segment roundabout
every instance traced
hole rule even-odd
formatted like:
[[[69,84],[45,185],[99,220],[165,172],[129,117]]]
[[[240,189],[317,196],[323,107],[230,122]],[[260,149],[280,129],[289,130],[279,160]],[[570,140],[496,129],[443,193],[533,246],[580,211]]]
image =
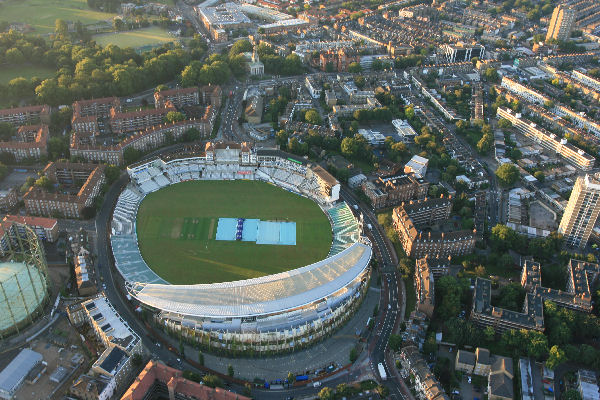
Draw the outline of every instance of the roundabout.
[[[204,152],[168,155],[128,167],[131,182],[122,192],[114,209],[111,227],[111,241],[115,264],[132,299],[139,307],[149,310],[160,327],[193,345],[230,354],[244,353],[271,354],[301,349],[328,335],[354,314],[367,288],[372,253],[370,241],[362,235],[362,222],[345,202],[336,202],[340,184],[321,168],[287,157],[285,153],[262,152],[242,143],[208,143]],[[175,242],[187,242],[187,248],[172,251]],[[150,263],[150,254],[164,258],[164,263]],[[162,193],[166,195],[154,208],[152,199]],[[187,195],[182,197],[178,188],[189,188]],[[227,232],[219,234],[219,230],[232,223]]]

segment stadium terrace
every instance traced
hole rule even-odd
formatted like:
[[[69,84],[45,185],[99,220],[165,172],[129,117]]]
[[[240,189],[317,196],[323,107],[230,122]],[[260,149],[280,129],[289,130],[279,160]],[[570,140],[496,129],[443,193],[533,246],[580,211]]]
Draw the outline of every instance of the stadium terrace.
[[[259,353],[292,351],[305,347],[327,335],[353,315],[367,289],[372,251],[369,240],[362,235],[362,220],[357,218],[345,202],[339,202],[339,183],[326,171],[292,155],[271,149],[255,149],[246,143],[209,142],[202,148],[195,148],[185,152],[166,155],[129,166],[127,171],[132,182],[122,191],[115,207],[111,224],[111,242],[116,266],[129,293],[140,306],[150,310],[159,326],[191,343],[206,348],[224,350],[234,353],[247,351]],[[137,244],[136,219],[138,207],[146,195],[178,182],[194,180],[233,180],[237,179],[258,180],[270,183],[315,201],[327,215],[332,225],[332,245],[328,257],[313,264],[285,272],[241,281],[191,285],[171,285],[149,268],[142,257]]]

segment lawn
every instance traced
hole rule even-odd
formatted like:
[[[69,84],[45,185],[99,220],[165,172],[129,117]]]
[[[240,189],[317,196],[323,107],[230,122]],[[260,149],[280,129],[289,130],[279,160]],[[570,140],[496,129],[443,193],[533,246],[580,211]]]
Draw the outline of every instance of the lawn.
[[[56,72],[55,69],[36,66],[19,66],[13,67],[3,66],[0,70],[0,83],[7,84],[11,80],[15,78],[22,77],[29,79],[36,77],[44,79],[54,76]]]
[[[35,33],[42,34],[54,31],[55,23],[56,19],[62,19],[66,21],[81,21],[84,25],[114,18],[114,14],[107,13],[91,10],[87,5],[86,0],[7,0],[0,3],[0,21],[27,23],[35,29]]]
[[[129,31],[94,35],[93,38],[99,45],[104,46],[111,44],[117,45],[122,48],[129,47],[136,48],[144,46],[157,45],[168,42],[173,42],[177,40],[173,36],[169,35],[167,31],[159,27],[150,27]]]
[[[137,232],[140,251],[147,264],[162,278],[173,284],[211,283],[247,279],[281,272],[310,264],[327,257],[332,241],[331,226],[327,217],[315,202],[266,183],[250,181],[196,181],[175,184],[148,195],[141,204],[137,216]],[[296,222],[296,245],[259,245],[253,242],[229,241],[215,241],[218,219],[222,217],[237,218],[257,218],[263,220],[285,220]]]

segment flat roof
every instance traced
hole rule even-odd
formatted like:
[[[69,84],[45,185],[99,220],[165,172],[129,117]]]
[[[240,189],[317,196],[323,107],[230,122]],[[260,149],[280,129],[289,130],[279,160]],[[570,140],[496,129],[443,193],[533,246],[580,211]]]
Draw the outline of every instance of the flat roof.
[[[25,347],[0,373],[0,392],[12,393],[21,383],[32,369],[44,359],[41,354]]]
[[[253,279],[212,284],[184,285],[142,284],[133,289],[133,294],[139,301],[156,308],[186,315],[202,317],[242,317],[281,312],[306,305],[330,296],[350,284],[367,268],[372,252],[370,246],[360,243],[356,243],[336,255],[308,266],[285,272]]]

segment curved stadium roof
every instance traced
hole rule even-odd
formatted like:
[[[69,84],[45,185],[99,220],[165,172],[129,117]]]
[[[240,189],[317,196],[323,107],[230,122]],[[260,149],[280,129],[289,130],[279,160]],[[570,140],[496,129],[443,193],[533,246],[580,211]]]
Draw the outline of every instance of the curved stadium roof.
[[[247,280],[210,284],[185,285],[145,284],[134,285],[132,294],[141,302],[164,311],[199,317],[243,317],[277,313],[303,306],[327,297],[346,287],[362,273],[368,265],[372,251],[370,246],[357,242],[334,256],[304,267],[281,273]]]

